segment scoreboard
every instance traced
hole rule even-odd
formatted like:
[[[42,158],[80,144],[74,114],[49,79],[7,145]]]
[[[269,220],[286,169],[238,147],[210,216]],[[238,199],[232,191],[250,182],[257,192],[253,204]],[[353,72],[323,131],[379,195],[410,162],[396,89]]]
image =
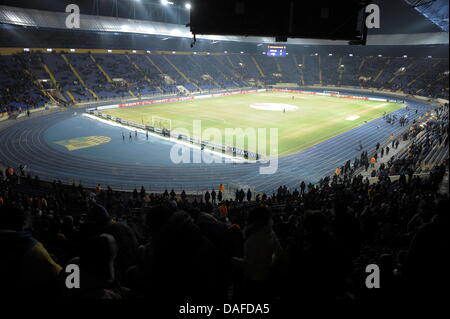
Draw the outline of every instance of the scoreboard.
[[[268,56],[278,57],[285,56],[287,55],[286,46],[268,46],[266,54]]]

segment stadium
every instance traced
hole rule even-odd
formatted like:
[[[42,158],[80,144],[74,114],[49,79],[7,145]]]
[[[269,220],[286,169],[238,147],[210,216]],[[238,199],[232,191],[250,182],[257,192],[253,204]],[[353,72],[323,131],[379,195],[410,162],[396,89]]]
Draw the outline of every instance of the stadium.
[[[0,6],[0,245],[11,257],[0,264],[1,275],[14,299],[38,294],[44,298],[134,299],[173,300],[176,310],[188,300],[218,303],[245,301],[267,301],[274,309],[298,298],[306,301],[411,299],[428,292],[438,298],[434,286],[445,272],[443,231],[449,222],[443,208],[448,202],[448,116],[449,112],[448,1],[375,1],[381,18],[381,27],[364,26],[361,35],[339,20],[339,15],[345,10],[352,19],[373,14],[355,1],[345,5],[310,4],[303,11],[282,11],[284,1],[271,13],[272,21],[255,29],[258,18],[250,1],[229,1],[214,5],[205,1],[108,0],[80,1],[15,1]],[[73,289],[66,285],[73,265],[89,278]],[[381,283],[367,284],[367,264],[378,267]],[[274,21],[290,19],[289,32],[280,31]],[[303,15],[314,14],[320,11],[320,26]],[[38,278],[28,278],[18,265],[27,265],[26,270]],[[34,257],[44,261],[40,269]],[[337,265],[332,272],[327,271],[330,264]],[[429,277],[434,266],[440,271]]]

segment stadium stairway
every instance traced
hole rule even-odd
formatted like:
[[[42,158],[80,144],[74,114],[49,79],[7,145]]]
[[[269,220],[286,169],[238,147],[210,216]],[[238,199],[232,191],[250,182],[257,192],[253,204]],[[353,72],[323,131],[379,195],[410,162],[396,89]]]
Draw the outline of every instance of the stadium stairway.
[[[305,85],[305,82],[304,69],[303,69],[305,65],[305,57],[303,54],[302,59],[301,77],[302,85]]]
[[[191,64],[196,67],[196,69],[201,71],[201,73],[208,75],[210,79],[211,83],[219,89],[223,89],[222,85],[219,84],[216,80],[214,76],[215,74],[217,77],[217,73],[214,74],[213,75],[213,71],[217,71],[217,69],[211,65],[210,66],[209,59],[207,60],[201,61],[205,63],[197,62],[192,56],[188,55],[187,57]],[[224,74],[219,73],[218,73],[221,77]],[[201,58],[199,57],[197,56],[197,58]]]
[[[130,90],[128,90],[128,92],[133,98],[137,98],[137,96]]]
[[[164,73],[158,65],[147,55],[145,55],[146,59],[149,61],[152,66],[156,68],[161,75],[164,74]]]
[[[173,63],[172,63],[166,55],[163,56],[163,57],[167,62],[168,64],[172,66],[175,71],[188,83],[192,84],[198,91],[201,91],[197,84],[193,82]]]
[[[390,59],[388,59],[386,63],[383,67],[378,73],[374,79],[373,78],[373,83],[376,83],[382,75],[384,72],[385,66],[389,65],[390,61]]]
[[[240,86],[237,82],[241,81],[239,76],[233,69],[232,63],[228,56],[228,54],[225,59],[231,66],[231,67],[228,66],[226,62],[220,59],[219,56],[214,56],[214,57],[218,62],[223,69],[222,69],[219,67],[217,67],[218,70],[224,74],[225,74],[224,71],[230,72],[230,73],[232,77],[232,81],[236,87],[239,87]]]
[[[94,57],[91,53],[90,56],[90,57],[100,71],[104,76],[109,84],[114,82],[111,78],[110,76],[106,71]],[[129,89],[125,91],[132,97],[135,98],[138,97]]]
[[[69,98],[70,98],[73,103],[77,103],[77,101],[73,95],[68,89],[66,92],[66,93]]]
[[[340,57],[337,70],[338,74],[338,86],[341,86],[342,84],[343,79],[343,75],[345,71],[345,68],[341,68],[340,66],[342,65],[342,57]]]
[[[358,72],[360,73],[366,61],[364,57],[363,57],[360,64],[358,68]]]
[[[265,75],[261,67],[258,63],[253,55],[252,54],[251,59],[255,65],[258,70],[259,73],[262,78],[265,78]],[[279,69],[279,64],[278,67]]]
[[[151,59],[149,55],[144,55],[146,60],[158,71],[161,76],[164,74],[164,73],[155,62]],[[163,92],[163,90],[162,89],[158,84],[157,88],[162,94]]]
[[[69,68],[78,80],[83,87],[92,94],[93,97],[97,100],[99,99],[98,95],[91,89],[87,86],[85,82],[80,75],[73,65],[70,62],[67,57],[63,54],[61,54],[61,56],[66,63]],[[68,93],[69,97],[71,96]],[[73,96],[74,95],[72,95],[71,100]]]
[[[59,84],[56,80],[55,76],[54,75],[47,65],[44,63],[42,63],[42,66],[46,72],[49,76],[55,88],[59,89]]]
[[[92,60],[99,70],[104,76],[109,84],[113,82],[109,75],[107,73],[99,63],[98,64],[95,58],[94,58],[92,54],[90,54],[90,56],[91,60]]]
[[[52,94],[48,93],[46,90],[42,89],[41,88],[41,92],[44,96],[48,97],[50,101],[54,104],[58,104],[58,103],[54,97],[53,98]],[[65,99],[63,95],[62,94],[58,94],[60,95],[60,99],[64,101],[65,101]]]
[[[398,72],[400,71],[395,72],[393,76],[388,82],[390,85],[393,82],[400,76],[404,73],[408,71],[413,65],[415,63],[412,63],[410,64],[406,67],[404,72]]]
[[[278,73],[282,74],[283,72],[280,64],[278,58],[275,58],[275,62],[276,68]]]
[[[245,81],[244,70],[245,70],[245,66],[243,67],[237,66],[240,64],[238,63],[243,63],[242,58],[241,60],[238,54],[236,60],[234,63],[232,57],[234,56],[235,57],[237,55],[230,56],[232,55],[226,55],[226,58],[231,67],[232,68],[228,68],[232,71],[236,78],[238,82],[238,83],[243,82]],[[248,85],[248,83],[245,84]]]
[[[151,85],[153,85],[153,83],[152,82],[139,66],[137,63],[132,60],[128,54],[126,54],[127,59],[129,60],[131,64],[139,74],[143,76],[144,80]]]
[[[303,64],[302,65],[302,66],[299,66],[300,64],[297,59],[296,55],[294,54],[292,55],[295,65],[295,66],[298,70],[300,75],[300,81],[301,85],[305,85],[304,83],[304,79],[303,68],[302,68]],[[303,63],[303,61],[301,62]]]
[[[215,81],[212,73],[212,69],[207,67],[207,61],[200,61],[201,57],[196,55],[195,58],[189,55],[186,56],[177,56],[172,59],[172,62],[176,65],[184,66],[183,72],[191,81],[196,83],[201,89],[207,90],[213,88],[221,88],[221,86]]]
[[[233,64],[233,63],[229,55],[226,55],[226,58],[230,65],[233,70],[235,67]]]
[[[233,87],[239,87],[239,86],[233,79],[234,75],[230,73],[226,74],[224,73],[225,69],[223,66],[223,62],[215,56],[213,56],[214,61],[208,59],[207,62],[207,67],[209,67],[213,76],[214,81],[218,83],[220,88]],[[229,69],[228,72],[230,72]]]
[[[318,62],[319,74],[319,82],[322,87],[323,84],[323,77],[321,67],[321,57],[319,54],[318,58]]]
[[[416,77],[407,84],[407,88],[411,87],[411,86],[427,73],[427,70],[423,72]]]

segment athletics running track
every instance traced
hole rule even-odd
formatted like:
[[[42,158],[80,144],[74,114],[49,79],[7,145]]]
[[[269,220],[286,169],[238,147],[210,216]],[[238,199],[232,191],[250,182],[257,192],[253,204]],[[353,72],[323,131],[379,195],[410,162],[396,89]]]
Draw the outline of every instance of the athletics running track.
[[[115,160],[115,156],[120,157],[127,153],[126,142],[121,147],[123,129],[103,124],[102,135],[111,137],[116,143],[109,143],[102,145],[103,153],[99,151],[101,147],[93,147],[83,152],[89,156],[81,156],[76,152],[69,152],[60,147],[56,147],[52,140],[52,134],[56,131],[65,131],[63,122],[76,117],[78,128],[86,135],[96,135],[90,132],[94,126],[91,119],[87,119],[79,115],[74,115],[74,111],[66,111],[39,117],[17,123],[0,132],[0,163],[17,168],[20,164],[27,165],[29,172],[49,181],[58,179],[67,183],[74,181],[81,182],[84,186],[109,185],[114,189],[130,190],[143,185],[147,190],[157,192],[172,188],[176,191],[183,189],[192,192],[205,191],[213,187],[217,189],[220,183],[233,187],[249,187],[258,192],[272,193],[279,185],[285,185],[292,189],[299,186],[300,181],[316,182],[321,178],[332,174],[336,168],[360,155],[356,148],[361,140],[365,150],[374,149],[377,142],[385,143],[393,132],[396,135],[406,129],[397,123],[393,125],[387,123],[381,118],[377,119],[302,151],[279,159],[277,172],[272,175],[259,175],[259,166],[268,164],[247,163],[225,164],[165,164],[159,160],[152,164],[152,157],[158,153],[158,143],[152,143],[148,152],[135,152],[129,162]],[[408,100],[409,111],[403,108],[393,113],[399,117],[408,113],[410,122],[432,108],[428,104]],[[138,156],[146,156],[141,161]],[[420,110],[415,115],[415,109]],[[55,129],[59,123],[60,128]]]

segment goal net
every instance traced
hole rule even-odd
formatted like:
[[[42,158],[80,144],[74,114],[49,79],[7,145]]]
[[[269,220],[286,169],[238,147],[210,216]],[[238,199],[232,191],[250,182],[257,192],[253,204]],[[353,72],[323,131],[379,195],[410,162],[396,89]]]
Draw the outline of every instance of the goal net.
[[[323,91],[324,94],[335,95],[340,95],[340,92],[338,91]]]
[[[166,118],[164,117],[156,116],[152,116],[151,125],[154,127],[162,129],[172,130],[172,124],[171,119]]]

